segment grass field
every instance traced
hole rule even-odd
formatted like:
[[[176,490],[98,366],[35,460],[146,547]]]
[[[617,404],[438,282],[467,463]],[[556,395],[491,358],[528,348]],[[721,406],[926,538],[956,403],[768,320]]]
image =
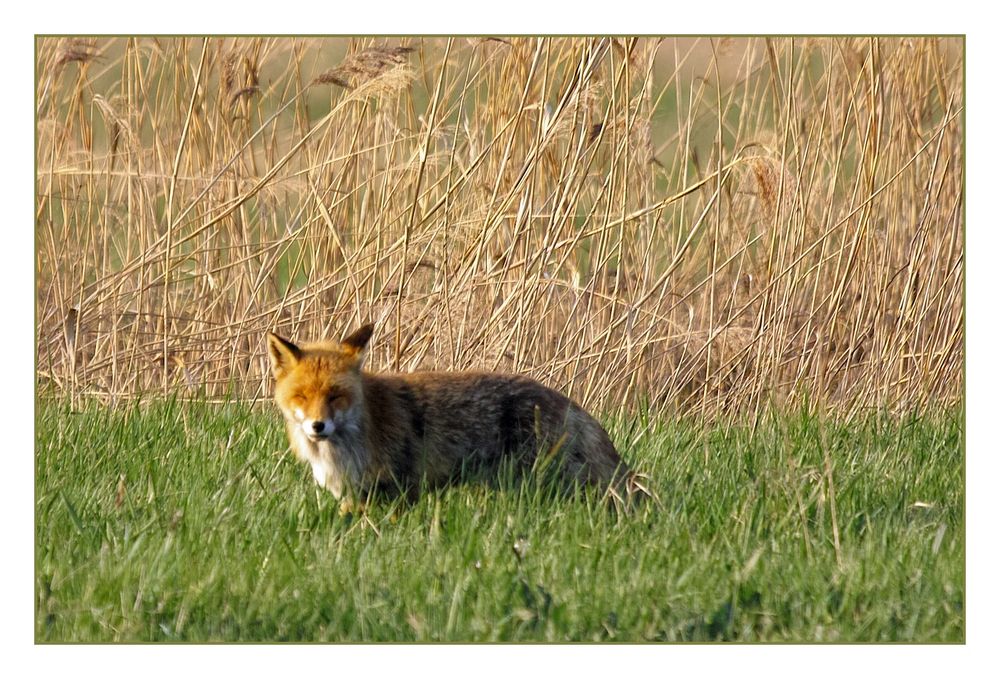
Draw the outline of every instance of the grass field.
[[[333,497],[315,488],[308,470],[290,458],[277,417],[270,408],[164,401],[115,409],[46,397],[38,402],[36,423],[36,638],[39,642],[273,640],[392,641],[960,641],[964,640],[963,413],[959,408],[911,419],[876,415],[843,424],[801,412],[726,425],[642,418],[608,424],[627,460],[650,476],[659,501],[618,516],[590,495],[563,497],[531,479],[427,491],[412,507],[377,501],[365,517],[341,517]]]
[[[36,434],[36,639],[45,641],[256,640],[962,641],[965,635],[963,425],[965,345],[965,40],[943,37],[131,37],[39,36],[35,43]],[[365,516],[345,516],[290,454],[274,408],[261,405],[273,387],[263,339],[270,330],[299,341],[339,337],[368,320],[377,325],[365,363],[373,370],[493,370],[530,375],[602,416],[627,461],[649,475],[658,499],[621,516],[587,493],[572,498],[533,478],[428,491],[412,506],[377,501]]]

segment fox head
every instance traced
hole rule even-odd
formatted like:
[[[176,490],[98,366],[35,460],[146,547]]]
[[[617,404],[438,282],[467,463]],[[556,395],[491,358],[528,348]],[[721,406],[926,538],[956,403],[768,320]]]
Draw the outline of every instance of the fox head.
[[[360,370],[367,345],[373,331],[373,324],[366,324],[339,342],[328,342],[299,346],[273,333],[268,333],[267,342],[272,371],[276,381],[275,400],[291,428],[298,428],[313,442],[359,432],[364,405]]]

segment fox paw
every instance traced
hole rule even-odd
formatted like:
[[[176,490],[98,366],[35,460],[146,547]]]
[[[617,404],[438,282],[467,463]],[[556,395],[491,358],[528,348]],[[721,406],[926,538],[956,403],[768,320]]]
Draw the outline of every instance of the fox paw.
[[[345,517],[349,515],[359,515],[364,513],[366,508],[365,503],[351,499],[345,498],[339,503],[339,513],[341,517]]]

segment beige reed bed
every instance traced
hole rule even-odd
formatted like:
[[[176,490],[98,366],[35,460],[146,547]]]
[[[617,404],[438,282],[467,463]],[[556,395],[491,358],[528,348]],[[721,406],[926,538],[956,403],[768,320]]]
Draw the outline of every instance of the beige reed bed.
[[[293,337],[338,336],[367,318],[377,322],[369,365],[388,370],[483,368],[526,373],[601,411],[648,409],[711,415],[795,404],[803,395],[846,416],[873,408],[910,411],[956,402],[964,390],[964,44],[960,38],[254,38],[48,38],[37,39],[36,172],[37,369],[40,387],[110,401],[160,393],[257,399],[269,391],[263,334],[271,328]]]

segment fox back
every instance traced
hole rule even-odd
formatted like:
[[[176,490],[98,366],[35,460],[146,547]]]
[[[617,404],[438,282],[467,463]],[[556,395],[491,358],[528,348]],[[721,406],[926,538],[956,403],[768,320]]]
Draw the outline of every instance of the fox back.
[[[423,480],[432,486],[446,483],[470,469],[491,470],[507,459],[523,466],[534,465],[539,454],[559,460],[563,474],[576,481],[606,487],[618,485],[632,476],[600,423],[565,396],[529,378],[515,375],[471,372],[422,372],[406,374],[371,374],[362,370],[363,357],[374,327],[367,324],[339,342],[298,345],[271,333],[268,337],[268,349],[275,381],[275,399],[285,419],[290,444],[297,457],[311,465],[315,480],[338,498],[362,498],[374,489],[412,494]]]

